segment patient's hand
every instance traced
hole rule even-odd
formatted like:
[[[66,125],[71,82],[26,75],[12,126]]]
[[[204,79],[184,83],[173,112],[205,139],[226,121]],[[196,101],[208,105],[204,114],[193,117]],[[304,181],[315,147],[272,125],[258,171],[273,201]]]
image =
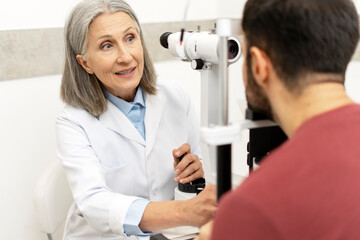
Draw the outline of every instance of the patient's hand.
[[[173,150],[174,164],[174,169],[176,176],[174,179],[177,182],[184,183],[182,184],[188,183],[195,180],[199,178],[203,178],[204,176],[204,172],[202,167],[202,163],[200,161],[198,156],[192,153],[191,152],[191,147],[189,143],[185,143],[178,148]],[[186,154],[185,155],[180,162],[178,158],[184,154]]]

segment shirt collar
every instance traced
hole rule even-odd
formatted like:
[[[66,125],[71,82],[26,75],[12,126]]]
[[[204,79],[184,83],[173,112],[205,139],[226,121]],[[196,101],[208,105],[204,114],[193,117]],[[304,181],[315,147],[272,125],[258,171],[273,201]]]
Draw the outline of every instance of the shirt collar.
[[[146,107],[145,101],[144,97],[143,92],[140,86],[139,86],[136,93],[134,100],[133,104],[134,102],[134,104],[138,104],[142,106],[142,107]]]
[[[135,97],[133,102],[128,102],[120,98],[115,96],[109,92],[105,89],[104,90],[105,97],[119,109],[127,116],[130,111],[135,104],[137,104],[143,107],[146,107],[145,100],[144,95],[143,97],[143,92],[140,86],[137,89]]]

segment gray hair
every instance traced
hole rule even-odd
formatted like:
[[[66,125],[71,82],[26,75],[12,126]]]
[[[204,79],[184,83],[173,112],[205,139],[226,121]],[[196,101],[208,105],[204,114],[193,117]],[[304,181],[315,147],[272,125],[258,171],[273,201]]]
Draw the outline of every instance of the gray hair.
[[[87,73],[80,64],[76,61],[76,55],[80,54],[86,57],[87,51],[88,34],[90,25],[96,17],[104,13],[125,12],[133,19],[139,33],[143,48],[144,66],[143,74],[139,85],[147,94],[156,94],[156,75],[152,61],[147,50],[144,42],[140,25],[134,12],[128,4],[122,0],[82,0],[72,11],[69,16],[64,29],[65,39],[65,63],[61,86],[61,97],[64,102],[75,107],[84,109],[94,116],[98,116],[107,109],[107,101],[102,90],[102,85],[95,75]]]

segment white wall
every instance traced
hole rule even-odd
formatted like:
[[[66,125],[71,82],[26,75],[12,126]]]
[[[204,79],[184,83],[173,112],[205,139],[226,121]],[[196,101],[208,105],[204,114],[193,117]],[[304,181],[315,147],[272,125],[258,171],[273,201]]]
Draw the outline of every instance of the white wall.
[[[0,8],[0,30],[30,29],[43,28],[52,28],[63,27],[66,17],[73,6],[77,4],[81,0],[34,0],[30,1],[22,0],[17,1],[2,1]],[[187,0],[174,1],[170,0],[128,0],[128,3],[133,7],[142,23],[180,21],[183,19],[183,14],[185,6]],[[189,8],[188,17],[189,20],[200,20],[218,18],[240,18],[242,15],[243,7],[246,0],[192,0]],[[354,0],[355,4],[360,14],[360,0]]]
[[[182,21],[184,16],[184,12],[187,0],[180,0],[176,1],[172,0],[158,0],[154,1],[144,0],[128,0],[128,2],[134,9],[138,17],[140,22],[145,23],[157,22],[161,22]],[[187,20],[191,21],[194,20],[202,20],[213,19],[217,17],[216,4],[218,0],[192,0],[189,7],[187,15]]]
[[[7,1],[3,0],[0,9],[0,30],[30,29],[45,28],[58,28],[63,27],[67,16],[73,7],[82,0],[34,0],[28,1],[24,0],[14,1]],[[173,0],[127,0],[136,13],[141,23],[163,22],[182,21],[184,15],[184,11],[187,0],[171,1]],[[217,10],[216,6],[217,0],[193,0],[190,5],[187,17],[188,20],[200,20],[213,19],[217,17]]]
[[[345,85],[346,91],[348,94],[355,102],[360,103],[360,61],[354,61],[349,64],[346,75],[346,80]]]
[[[81,0],[34,0],[28,1],[24,0],[14,1],[7,1],[3,0],[0,9],[0,30],[34,29],[43,28],[52,28],[63,27],[66,17],[70,11],[73,6]]]
[[[246,2],[246,0],[219,0],[218,2],[217,0],[217,5],[218,13],[217,11],[218,17],[219,18],[231,18],[240,19],[242,16],[243,8]]]
[[[243,9],[246,2],[246,0],[217,0],[217,16],[220,18],[241,18],[242,16]],[[353,0],[354,3],[358,11],[359,14],[360,12],[360,0]]]

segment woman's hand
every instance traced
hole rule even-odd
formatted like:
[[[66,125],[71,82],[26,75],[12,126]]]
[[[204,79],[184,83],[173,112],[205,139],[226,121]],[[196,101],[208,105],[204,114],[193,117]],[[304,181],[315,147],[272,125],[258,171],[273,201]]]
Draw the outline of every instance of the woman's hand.
[[[210,221],[214,216],[217,209],[216,194],[216,187],[213,185],[207,185],[198,195],[190,199],[184,201],[184,206],[183,213],[187,221],[185,225],[195,226],[199,227]]]
[[[189,143],[185,143],[178,148],[173,150],[174,164],[174,169],[176,176],[174,179],[177,182],[184,183],[182,184],[188,183],[197,179],[200,178],[204,177],[204,172],[202,167],[202,163],[200,161],[198,156],[194,154],[191,153],[191,147]],[[184,155],[185,153],[185,155],[180,162],[178,158]]]
[[[192,198],[187,200],[160,201],[158,202],[154,201],[149,203],[146,207],[139,226],[144,231],[152,231],[182,226],[193,226],[200,227],[212,219],[217,209],[216,196],[216,187],[213,185],[207,185],[199,194]]]
[[[212,229],[213,225],[213,220],[211,220],[200,228],[199,236],[194,239],[195,240],[210,240],[211,236]]]

